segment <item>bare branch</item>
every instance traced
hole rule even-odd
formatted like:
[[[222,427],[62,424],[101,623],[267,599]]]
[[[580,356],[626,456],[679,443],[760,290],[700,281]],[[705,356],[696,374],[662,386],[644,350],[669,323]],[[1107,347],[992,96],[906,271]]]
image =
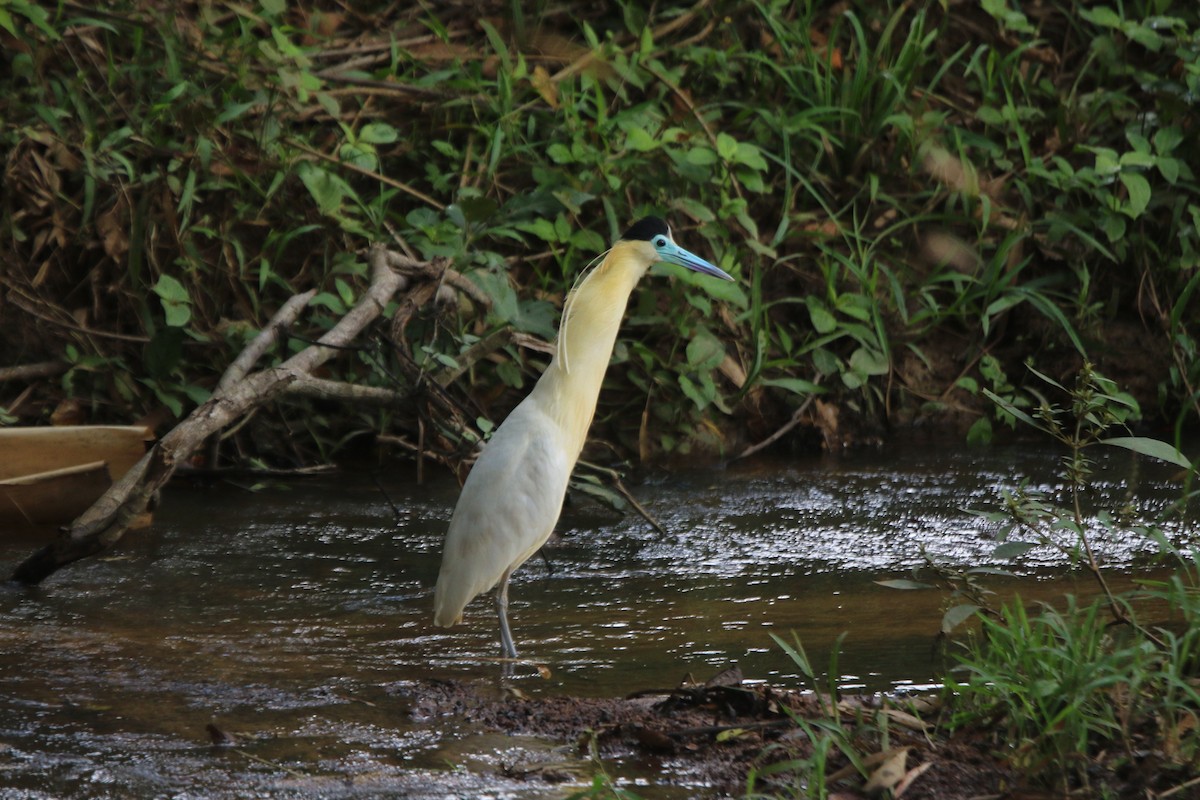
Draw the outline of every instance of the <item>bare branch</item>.
[[[429,279],[440,280],[469,296],[475,302],[485,309],[491,309],[492,299],[469,279],[461,273],[448,266],[447,260],[437,259],[430,262],[418,261],[398,253],[386,250],[386,257],[390,266],[406,275],[419,275]]]
[[[356,306],[318,341],[278,366],[255,372],[222,388],[161,439],[147,454],[51,544],[31,555],[14,570],[12,580],[35,585],[65,565],[107,549],[120,540],[132,521],[146,509],[152,497],[170,478],[178,464],[185,461],[204,440],[240,416],[269,401],[320,366],[376,318],[403,280],[388,268],[384,248],[376,246],[369,253],[373,283]],[[286,304],[269,323],[261,336],[279,329],[286,313],[296,311],[296,304]]]
[[[317,290],[310,290],[292,297],[281,307],[269,323],[246,347],[226,370],[218,385],[218,391],[227,391],[235,384],[243,379],[250,369],[279,339],[278,334],[284,329],[292,324],[315,295]]]
[[[28,381],[40,378],[51,377],[65,372],[69,366],[65,363],[60,361],[47,361],[38,363],[0,368],[0,382],[13,381]]]
[[[381,387],[365,386],[343,382],[304,376],[287,387],[285,394],[289,396],[380,406],[398,406],[409,399],[409,395]]]

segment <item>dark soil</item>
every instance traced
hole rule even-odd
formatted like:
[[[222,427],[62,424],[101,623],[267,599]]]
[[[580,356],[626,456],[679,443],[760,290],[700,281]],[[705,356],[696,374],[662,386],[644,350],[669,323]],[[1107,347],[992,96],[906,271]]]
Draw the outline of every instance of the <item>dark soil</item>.
[[[529,697],[516,690],[501,691],[468,682],[430,681],[406,684],[401,691],[411,700],[411,715],[420,721],[451,718],[488,732],[534,735],[576,746],[585,758],[592,747],[604,758],[639,758],[658,766],[663,774],[684,785],[706,786],[721,795],[740,796],[746,792],[748,778],[765,767],[811,756],[812,745],[797,720],[824,721],[818,697],[764,685],[744,683],[735,669],[702,684],[640,691],[623,698]],[[877,696],[843,699],[839,705],[840,723],[862,758],[907,747],[904,769],[897,777],[911,780],[901,795],[911,800],[984,797],[1033,797],[1010,792],[1018,781],[1015,773],[983,742],[947,741],[889,718],[887,746],[881,749],[879,715],[887,711],[899,717],[914,706],[923,707],[926,718],[936,717],[935,705],[927,701],[902,701]],[[836,751],[830,754],[829,776],[846,766],[843,777],[829,782],[830,795],[847,800],[864,796],[866,780]],[[793,795],[799,785],[797,773],[787,770],[755,778],[755,790]],[[533,771],[524,773],[529,780],[556,780],[555,774]],[[882,766],[883,758],[867,768],[869,774]],[[901,781],[893,779],[889,785],[900,789]]]

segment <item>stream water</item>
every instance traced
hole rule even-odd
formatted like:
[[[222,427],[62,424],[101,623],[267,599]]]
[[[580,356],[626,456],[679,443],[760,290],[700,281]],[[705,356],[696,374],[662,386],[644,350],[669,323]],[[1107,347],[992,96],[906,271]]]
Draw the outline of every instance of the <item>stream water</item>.
[[[408,681],[432,678],[496,681],[498,640],[491,602],[481,598],[468,608],[465,625],[447,631],[430,626],[431,597],[444,532],[458,489],[449,479],[418,486],[405,474],[373,475],[347,473],[267,485],[255,492],[233,484],[173,485],[166,493],[152,529],[130,534],[116,551],[65,569],[34,590],[0,585],[0,798],[218,797],[560,797],[578,788],[525,783],[500,776],[499,766],[554,750],[535,738],[489,736],[451,719],[414,716],[401,691]],[[965,509],[997,509],[1000,491],[1023,480],[1054,490],[1058,453],[1036,448],[949,449],[924,442],[882,450],[799,461],[765,460],[651,479],[632,490],[668,531],[661,537],[636,516],[622,517],[580,497],[568,505],[546,563],[535,557],[512,580],[510,616],[521,653],[549,666],[549,679],[527,670],[514,678],[522,692],[606,696],[675,685],[688,673],[702,680],[735,661],[747,677],[796,687],[802,678],[770,636],[798,634],[819,667],[844,632],[838,670],[841,686],[873,691],[927,688],[938,679],[934,643],[946,597],[939,591],[896,591],[874,581],[904,577],[927,556],[958,566],[990,563],[995,530]],[[1169,470],[1113,449],[1100,464],[1097,485],[1106,506],[1134,505],[1152,515],[1178,495]],[[1054,550],[1034,550],[1023,559],[1016,578],[994,581],[995,588],[1033,598],[1091,589]],[[703,796],[703,787],[674,787],[669,775],[633,763],[613,765],[613,773],[647,799]],[[1146,566],[1154,547],[1130,534],[1097,542],[1104,561],[1127,580]],[[0,568],[5,572],[45,540],[9,535],[0,542]],[[209,722],[254,746],[220,749],[209,744]]]

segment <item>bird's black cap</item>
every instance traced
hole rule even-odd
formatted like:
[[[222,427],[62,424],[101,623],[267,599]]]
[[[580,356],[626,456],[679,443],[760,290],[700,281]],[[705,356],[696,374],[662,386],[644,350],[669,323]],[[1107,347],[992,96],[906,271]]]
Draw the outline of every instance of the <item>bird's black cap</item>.
[[[639,220],[629,227],[620,238],[626,241],[651,241],[656,235],[670,235],[670,229],[666,222],[661,218],[653,216],[648,216]]]

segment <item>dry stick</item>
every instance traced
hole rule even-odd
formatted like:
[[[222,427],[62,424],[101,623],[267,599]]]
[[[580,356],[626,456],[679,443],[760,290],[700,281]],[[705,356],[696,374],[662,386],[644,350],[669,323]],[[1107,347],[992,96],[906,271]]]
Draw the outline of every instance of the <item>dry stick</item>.
[[[389,407],[401,405],[409,399],[410,395],[381,387],[366,386],[339,381],[303,376],[285,389],[285,394],[291,397],[303,397],[321,400],[330,400],[368,405]]]
[[[1200,777],[1196,777],[1166,791],[1150,795],[1156,800],[1165,800],[1187,789],[1200,785]]]
[[[809,406],[815,399],[815,395],[810,395],[805,401],[793,414],[792,418],[773,434],[757,444],[748,447],[730,460],[735,460],[747,457],[761,451],[775,442],[800,423],[803,416]],[[814,384],[819,385],[823,376],[819,374],[814,380]]]
[[[280,340],[280,335],[288,326],[292,325],[301,312],[317,293],[315,289],[292,297],[280,308],[268,324],[244,349],[224,373],[218,385],[218,392],[230,391],[233,386],[243,380],[255,363]]]
[[[121,334],[78,325],[71,321],[66,321],[73,319],[63,310],[32,297],[22,292],[15,286],[8,284],[11,291],[7,298],[13,304],[27,313],[50,324],[86,335],[142,344],[150,343],[150,338],[146,336]],[[34,307],[34,303],[40,303],[62,313],[68,319],[56,319],[40,311]]]
[[[621,480],[618,471],[584,460],[579,460],[579,465],[608,476],[617,490],[656,532],[662,537],[667,536],[667,530],[640,502],[636,500]]]
[[[54,376],[66,371],[68,367],[66,363],[58,361],[48,361],[10,367],[0,368],[0,382],[13,381],[25,381]]]
[[[299,315],[316,294],[316,290],[309,291],[289,298],[268,323],[244,349],[226,370],[219,382],[217,391],[226,392],[245,379],[246,375],[262,356],[286,336],[286,329],[295,322]],[[244,414],[239,422],[219,435],[211,438],[207,460],[212,468],[220,465],[220,444],[234,435],[254,417],[256,408]]]
[[[150,499],[170,478],[178,464],[185,461],[205,439],[245,413],[266,403],[329,359],[337,351],[331,347],[344,346],[378,316],[403,279],[388,269],[382,247],[373,247],[368,255],[372,270],[372,284],[359,303],[319,340],[319,344],[306,348],[280,365],[253,373],[227,390],[220,390],[156,443],[146,455],[52,543],[26,558],[14,571],[11,579],[26,584],[37,584],[65,565],[105,550],[120,540],[132,520],[145,510]],[[272,320],[267,327],[278,327],[277,320]]]
[[[359,167],[352,163],[319,151],[296,139],[289,139],[288,143],[296,148],[317,158],[350,170],[379,181],[400,190],[440,211],[445,211],[445,205],[439,201],[407,184],[384,175],[378,172]]]
[[[492,298],[482,290],[466,276],[447,265],[448,261],[438,260],[427,262],[419,261],[392,251],[385,251],[385,257],[388,265],[406,275],[417,275],[436,280],[441,280],[467,295],[475,302],[485,309],[490,309],[492,305]]]

